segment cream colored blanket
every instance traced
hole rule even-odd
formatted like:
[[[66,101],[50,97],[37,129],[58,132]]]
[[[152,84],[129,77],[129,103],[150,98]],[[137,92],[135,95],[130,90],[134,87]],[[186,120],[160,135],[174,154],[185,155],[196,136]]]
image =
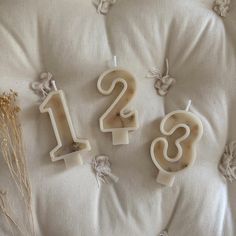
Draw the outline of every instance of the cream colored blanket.
[[[229,12],[226,17],[219,16],[213,9],[213,0],[123,0],[111,1],[110,5],[99,1],[94,3],[89,0],[0,0],[0,88],[1,92],[11,89],[18,91],[22,110],[22,125],[33,194],[33,207],[36,235],[42,236],[158,236],[162,230],[167,230],[170,236],[234,236],[236,221],[236,183],[228,183],[219,171],[218,167],[225,145],[236,138],[236,92],[236,2],[232,0]],[[157,169],[152,162],[149,151],[152,140],[160,134],[159,128],[160,120],[171,111],[184,108],[189,98],[192,100],[191,111],[201,119],[204,129],[204,134],[197,147],[197,158],[194,166],[176,177],[173,187],[164,187],[156,182]],[[92,149],[83,155],[84,165],[66,170],[64,161],[52,162],[48,153],[57,145],[48,114],[40,114],[38,98],[30,88],[30,83],[37,80],[40,72],[48,71],[52,73],[57,84],[65,93],[72,120],[77,136],[89,139]],[[97,89],[97,80],[100,74],[109,68],[107,63],[113,56],[117,56],[118,65],[126,69],[135,76],[137,84],[137,94],[131,105],[138,110],[140,127],[130,135],[130,145],[112,146],[111,133],[101,133],[98,120],[113,98],[102,96]],[[92,157],[101,154],[107,155],[112,165],[112,172],[119,177],[119,182],[101,183],[99,188],[91,165]],[[165,58],[169,59],[169,74],[177,80],[165,97],[159,96],[154,87],[155,80],[145,77],[153,67],[165,71]],[[9,200],[20,222],[23,218],[16,195],[11,194],[12,184],[1,157],[0,174],[0,187],[9,190]],[[5,218],[0,215],[0,235],[5,236],[11,235]]]

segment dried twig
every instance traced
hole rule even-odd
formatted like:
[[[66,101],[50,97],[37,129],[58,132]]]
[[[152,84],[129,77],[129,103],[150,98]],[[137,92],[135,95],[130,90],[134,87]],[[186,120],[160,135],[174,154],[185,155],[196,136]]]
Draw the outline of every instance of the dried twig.
[[[27,213],[28,227],[31,235],[35,235],[33,217],[31,205],[32,200],[31,185],[30,187],[29,175],[27,170],[26,161],[24,153],[24,149],[22,139],[22,135],[21,128],[18,115],[20,110],[19,106],[16,105],[16,101],[17,93],[11,90],[9,93],[3,93],[0,97],[0,139],[1,153],[4,160],[7,166],[11,176],[13,180],[16,185],[17,189],[21,195],[25,204]],[[11,217],[7,216],[9,219],[13,219]],[[15,227],[16,223],[12,222]],[[29,235],[29,233],[26,234]]]
[[[17,229],[18,233],[24,235],[23,230],[21,228],[14,219],[13,216],[12,209],[9,203],[7,195],[7,192],[3,191],[0,190],[0,211],[5,217],[9,226],[12,235],[15,235],[14,232],[13,226]]]

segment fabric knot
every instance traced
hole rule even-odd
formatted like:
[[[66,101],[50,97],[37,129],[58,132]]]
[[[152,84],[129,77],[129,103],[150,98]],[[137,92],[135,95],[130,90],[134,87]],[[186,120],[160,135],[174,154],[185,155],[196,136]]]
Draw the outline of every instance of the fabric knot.
[[[156,79],[154,86],[160,96],[165,96],[176,81],[176,80],[169,75],[169,68],[168,59],[166,59],[166,67],[165,74],[162,74],[159,69],[154,68],[150,70],[149,71],[146,77],[149,78]]]
[[[214,2],[213,9],[218,15],[222,17],[226,17],[230,9],[230,4],[231,0],[215,0]]]
[[[52,80],[53,75],[49,72],[44,72],[40,74],[39,81],[35,81],[31,83],[31,89],[39,96],[41,100],[45,99],[49,92],[53,91]]]
[[[93,2],[95,6],[97,9],[97,13],[101,14],[105,14],[103,15],[107,14],[111,6],[115,4],[116,2],[116,0],[94,0],[94,2]]]
[[[96,156],[92,161],[92,167],[95,173],[98,185],[99,187],[99,182],[98,180],[102,181],[102,182],[106,183],[108,182],[107,177],[108,177],[115,182],[116,182],[120,179],[118,177],[111,173],[111,164],[110,164],[108,156],[102,155],[98,156]]]
[[[165,230],[164,230],[158,235],[161,236],[168,236],[168,232]]]
[[[230,144],[226,145],[223,155],[219,164],[219,170],[225,178],[229,180],[231,182],[234,180],[232,179],[236,180],[236,141],[232,141]]]

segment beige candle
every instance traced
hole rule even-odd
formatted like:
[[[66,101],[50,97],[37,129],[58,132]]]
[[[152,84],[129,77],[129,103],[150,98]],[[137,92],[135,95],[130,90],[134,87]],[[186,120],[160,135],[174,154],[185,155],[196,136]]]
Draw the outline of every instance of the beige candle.
[[[116,97],[114,101],[105,112],[101,117],[99,121],[100,123],[100,128],[102,132],[111,132],[112,134],[113,145],[128,144],[129,140],[128,132],[138,129],[138,114],[136,110],[132,110],[128,109],[128,105],[135,95],[136,91],[136,85],[134,77],[127,71],[123,69],[119,68],[114,68],[105,72],[99,77],[97,85],[98,89],[102,95],[110,95],[113,93],[115,97]]]
[[[78,164],[79,165],[83,163],[80,155],[82,151],[89,150],[91,149],[88,139],[78,139],[75,134],[75,133],[70,116],[68,108],[64,94],[62,90],[57,90],[54,83],[55,91],[50,92],[46,98],[40,106],[40,113],[48,112],[50,117],[53,128],[56,138],[57,142],[57,146],[50,152],[50,154],[52,161],[56,161],[64,159],[67,168]]]
[[[172,186],[176,174],[179,173],[189,167],[194,163],[196,156],[196,144],[200,139],[203,132],[203,128],[202,124],[200,120],[197,116],[192,113],[187,111],[181,110],[173,111],[165,116],[161,122],[160,126],[160,130],[165,137],[158,137],[153,141],[150,149],[152,160],[156,166],[159,170],[157,178],[157,182],[165,185]]]

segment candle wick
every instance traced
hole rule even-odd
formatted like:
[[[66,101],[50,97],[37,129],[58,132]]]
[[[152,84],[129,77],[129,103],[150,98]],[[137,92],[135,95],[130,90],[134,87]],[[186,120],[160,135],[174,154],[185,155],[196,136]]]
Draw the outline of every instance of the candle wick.
[[[189,100],[187,105],[185,111],[189,111],[192,101],[190,100]]]
[[[51,82],[54,90],[57,91],[58,90],[56,85],[55,80],[52,80]]]
[[[169,75],[169,63],[167,57],[166,60],[166,76]]]
[[[117,67],[117,56],[115,54],[113,57],[113,61],[114,67]]]

